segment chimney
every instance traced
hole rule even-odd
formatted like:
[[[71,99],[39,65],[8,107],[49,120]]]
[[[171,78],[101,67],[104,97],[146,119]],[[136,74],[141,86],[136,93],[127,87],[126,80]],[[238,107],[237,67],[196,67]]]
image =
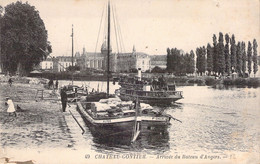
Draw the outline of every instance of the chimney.
[[[138,68],[138,81],[141,81],[141,68]]]

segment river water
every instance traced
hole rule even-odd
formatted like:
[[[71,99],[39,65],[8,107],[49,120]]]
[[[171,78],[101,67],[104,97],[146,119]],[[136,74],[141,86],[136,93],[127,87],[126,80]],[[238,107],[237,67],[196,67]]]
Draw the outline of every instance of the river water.
[[[178,91],[183,91],[184,99],[178,101],[169,107],[155,107],[158,108],[164,108],[165,112],[182,121],[182,123],[172,120],[169,128],[167,129],[168,133],[155,135],[140,136],[134,144],[130,145],[120,145],[112,143],[103,144],[95,140],[85,124],[86,133],[83,136],[87,143],[91,148],[91,150],[102,153],[133,153],[138,152],[152,155],[161,154],[182,154],[186,153],[193,154],[204,152],[204,153],[223,154],[223,152],[255,152],[259,153],[259,131],[260,127],[259,120],[260,113],[259,108],[260,104],[259,94],[260,90],[256,88],[239,88],[235,87],[229,88],[225,88],[222,86],[215,87],[203,86],[182,86],[177,88]],[[73,83],[80,86],[83,85],[89,85],[96,89],[99,85],[99,90],[106,91],[106,82],[81,82],[77,81]],[[112,93],[120,86],[111,84],[110,85],[110,93]],[[68,81],[60,81],[59,85],[65,85],[71,82]]]

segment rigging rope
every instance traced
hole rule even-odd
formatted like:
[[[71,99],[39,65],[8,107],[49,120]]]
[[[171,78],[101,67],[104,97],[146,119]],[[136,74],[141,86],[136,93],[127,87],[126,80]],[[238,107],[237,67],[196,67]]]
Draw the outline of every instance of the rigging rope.
[[[122,41],[121,50],[123,53],[122,48],[124,51],[125,52],[124,42],[123,42],[121,30],[120,24],[118,23],[118,29],[119,35],[120,45]],[[115,6],[115,11],[116,17],[115,15],[116,21],[117,23],[118,21],[118,16],[117,15],[116,8]]]
[[[103,40],[104,42],[107,32],[106,34],[108,24],[104,21],[104,27],[103,36]],[[105,18],[106,21],[108,18],[108,7],[106,4]]]
[[[114,8],[112,4],[112,10],[113,16],[114,26],[116,38],[117,50],[119,54],[118,38],[118,34],[117,36],[118,32],[116,26],[115,17],[114,13],[115,15],[114,11]]]
[[[100,23],[98,34],[98,36],[95,49],[95,53],[96,55],[97,46],[99,38],[101,28],[102,20],[103,20],[104,8],[105,4],[103,7],[102,14],[101,18]]]

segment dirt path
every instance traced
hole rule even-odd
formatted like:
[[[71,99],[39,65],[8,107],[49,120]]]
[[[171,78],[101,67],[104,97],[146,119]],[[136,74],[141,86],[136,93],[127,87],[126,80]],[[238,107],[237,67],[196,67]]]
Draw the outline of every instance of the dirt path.
[[[52,94],[51,90],[44,90],[44,99],[42,100],[39,98],[35,101],[35,95],[38,89],[43,89],[42,85],[22,84],[14,83],[11,87],[5,83],[0,83],[0,134],[1,138],[0,140],[0,144],[2,148],[43,148],[47,147],[50,148],[57,148],[71,147],[74,142],[70,134],[70,132],[66,122],[64,118],[64,115],[61,111],[59,101],[56,96]],[[8,116],[6,112],[7,107],[4,103],[6,97],[10,97],[14,102],[15,106],[18,105],[22,108],[23,112],[17,112],[17,117],[12,116]]]

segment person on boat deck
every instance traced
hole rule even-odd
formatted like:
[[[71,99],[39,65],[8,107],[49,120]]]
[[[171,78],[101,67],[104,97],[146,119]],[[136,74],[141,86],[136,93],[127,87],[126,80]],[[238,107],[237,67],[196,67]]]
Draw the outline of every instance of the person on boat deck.
[[[65,90],[64,87],[61,91],[61,97],[62,107],[62,111],[65,112],[66,111],[67,101],[67,95]]]
[[[141,104],[140,106],[140,101],[139,101],[136,99],[133,101],[134,105],[133,109],[137,109],[138,114],[140,112]]]
[[[58,80],[56,80],[55,87],[57,90],[58,88]]]
[[[8,97],[7,96],[5,105],[8,105],[7,114],[8,112],[9,116],[12,114],[14,114],[15,118],[17,116],[14,105],[13,101]]]
[[[155,78],[153,78],[152,82],[152,86],[155,90],[156,88],[157,82]]]
[[[164,89],[162,88],[165,87],[166,83],[163,75],[159,78],[160,88],[160,89]]]

